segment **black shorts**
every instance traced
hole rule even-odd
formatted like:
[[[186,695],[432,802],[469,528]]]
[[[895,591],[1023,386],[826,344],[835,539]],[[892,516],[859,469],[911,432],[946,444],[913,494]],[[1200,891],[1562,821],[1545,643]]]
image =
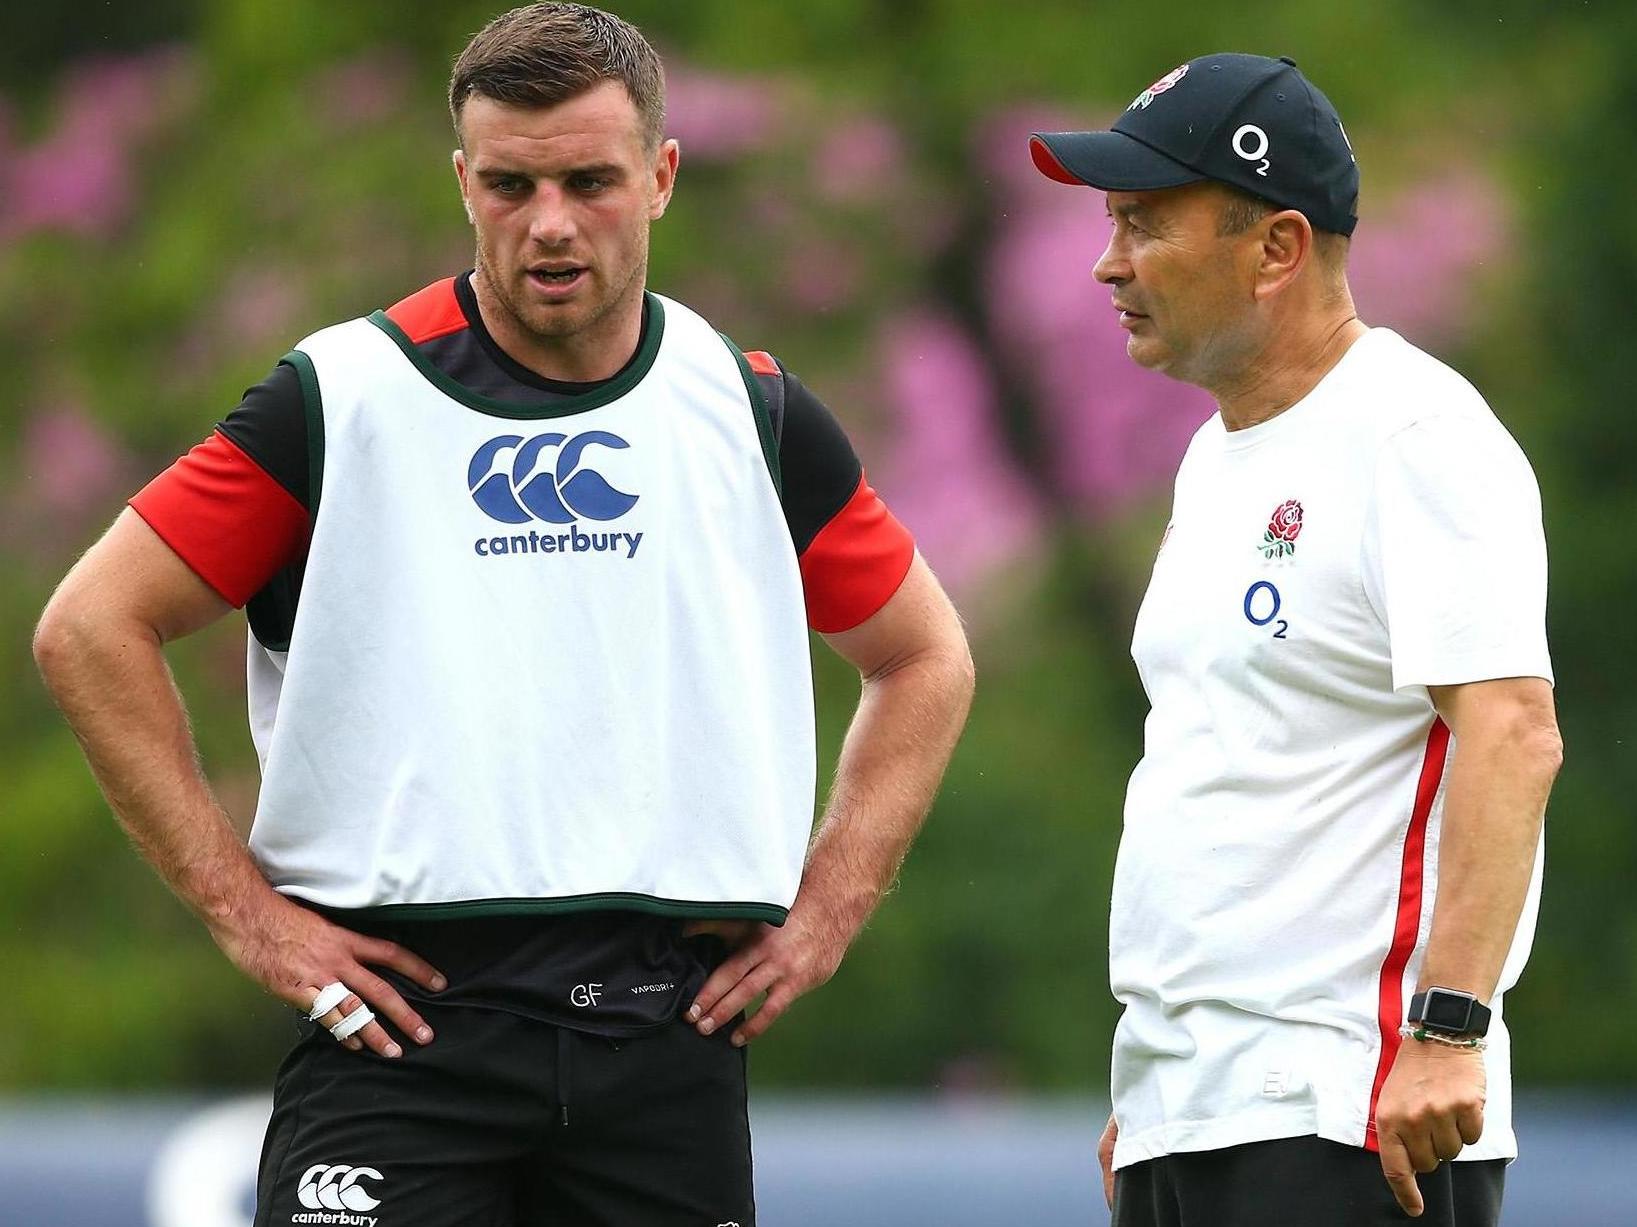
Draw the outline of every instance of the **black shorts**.
[[[416,1003],[437,1036],[425,1049],[408,1042],[399,1060],[348,1051],[311,1023],[279,1070],[259,1174],[255,1227],[658,1227],[754,1227],[745,1053],[729,1044],[730,1026],[707,1038],[679,1020],[632,1039],[578,1032],[498,1010]]]
[[[1385,1227],[1390,1224],[1414,1223],[1421,1227],[1495,1227],[1499,1220],[1506,1163],[1503,1159],[1446,1163],[1416,1178],[1426,1207],[1423,1216],[1413,1220],[1399,1208],[1374,1152],[1310,1136],[1249,1144],[1212,1151],[1175,1154],[1133,1165],[1117,1172],[1112,1227],[1343,1227]]]

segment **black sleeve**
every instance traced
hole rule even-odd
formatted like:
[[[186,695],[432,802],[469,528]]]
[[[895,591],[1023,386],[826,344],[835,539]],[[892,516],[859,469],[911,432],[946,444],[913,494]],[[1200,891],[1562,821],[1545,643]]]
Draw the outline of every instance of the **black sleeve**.
[[[302,387],[295,368],[280,362],[262,382],[246,390],[239,405],[218,426],[218,430],[242,450],[310,512],[307,424]]]
[[[770,409],[777,403],[780,412],[773,414],[783,486],[783,507],[797,555],[803,554],[816,536],[850,500],[862,479],[862,466],[842,428],[828,408],[792,374],[780,367],[780,376],[759,376],[767,392]]]

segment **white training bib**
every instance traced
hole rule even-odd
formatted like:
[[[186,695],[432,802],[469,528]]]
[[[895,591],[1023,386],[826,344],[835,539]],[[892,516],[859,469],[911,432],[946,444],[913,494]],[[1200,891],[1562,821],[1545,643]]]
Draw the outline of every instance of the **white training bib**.
[[[410,915],[626,908],[673,914],[782,919],[796,892],[813,815],[815,750],[806,622],[798,564],[778,497],[771,434],[739,355],[692,310],[655,298],[649,335],[628,369],[593,394],[531,410],[482,399],[442,376],[383,314],[319,331],[292,354],[323,435],[312,539],[288,653],[251,644],[250,705],[264,779],[250,849],[279,891],[334,908],[392,907]]]

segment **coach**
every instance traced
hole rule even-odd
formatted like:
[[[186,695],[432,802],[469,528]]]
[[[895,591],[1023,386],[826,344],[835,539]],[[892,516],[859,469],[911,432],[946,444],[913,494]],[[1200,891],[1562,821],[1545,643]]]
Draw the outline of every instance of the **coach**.
[[[1429,1223],[1487,1227],[1498,1220],[1505,1162],[1516,1155],[1502,999],[1527,958],[1537,905],[1544,803],[1561,758],[1544,627],[1546,565],[1537,488],[1527,460],[1472,386],[1442,362],[1357,317],[1344,274],[1359,185],[1355,159],[1335,109],[1289,60],[1219,53],[1184,63],[1139,94],[1110,131],[1035,135],[1031,155],[1048,177],[1105,190],[1114,233],[1093,274],[1109,287],[1133,361],[1210,391],[1219,410],[1195,435],[1177,473],[1173,511],[1136,624],[1132,649],[1150,704],[1144,755],[1130,782],[1111,907],[1111,987],[1124,1006],[1112,1054],[1113,1113],[1100,1150],[1115,1223],[1223,1227],[1274,1222],[1360,1227],[1424,1215]]]

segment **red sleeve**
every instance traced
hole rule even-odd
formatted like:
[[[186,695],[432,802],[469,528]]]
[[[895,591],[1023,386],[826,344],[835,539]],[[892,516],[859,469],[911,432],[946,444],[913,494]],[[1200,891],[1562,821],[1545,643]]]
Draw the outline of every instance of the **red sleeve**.
[[[306,549],[311,521],[304,507],[236,445],[218,431],[178,460],[129,500],[129,504],[200,578],[234,606],[241,606]]]
[[[744,356],[752,371],[758,375],[778,377],[783,375],[783,371],[771,354],[765,351],[745,351]]]
[[[819,633],[837,633],[855,628],[879,611],[899,589],[914,558],[914,541],[907,529],[895,518],[861,474],[856,490],[842,508],[820,529],[799,557],[809,623]]]
[[[456,277],[449,277],[426,287],[395,304],[386,311],[387,316],[417,345],[470,327],[460,306],[455,290]]]

